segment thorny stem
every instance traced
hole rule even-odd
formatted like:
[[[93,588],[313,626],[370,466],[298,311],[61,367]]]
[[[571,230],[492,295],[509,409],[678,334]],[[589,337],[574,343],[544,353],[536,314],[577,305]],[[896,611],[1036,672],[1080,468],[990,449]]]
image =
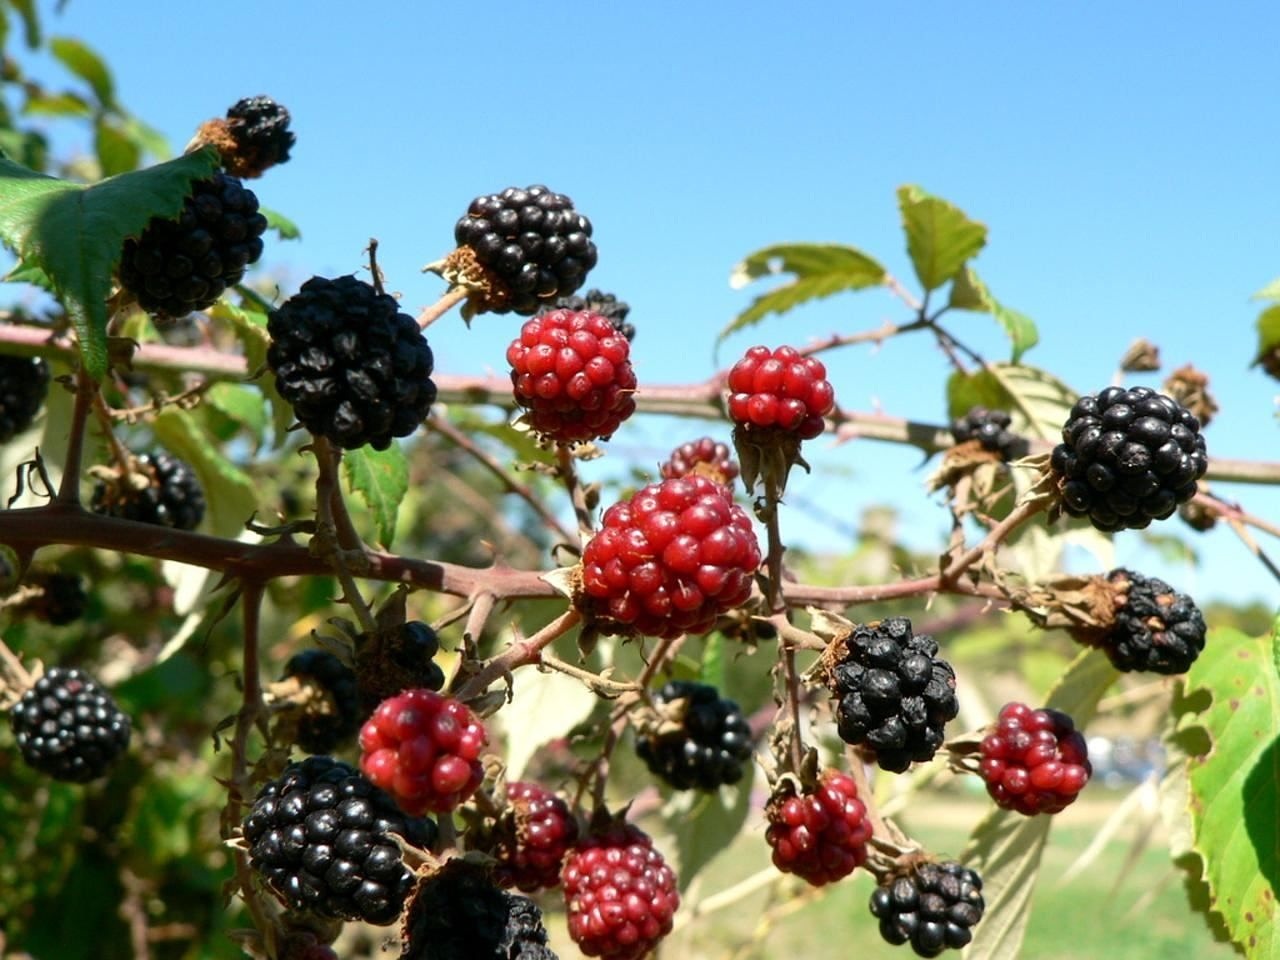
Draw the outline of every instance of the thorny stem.
[[[336,542],[321,547],[321,553],[329,555],[333,571],[343,588],[343,600],[352,608],[364,632],[370,634],[377,632],[377,625],[372,613],[351,574],[345,553],[362,551],[362,542],[351,523],[338,482],[337,469],[340,453],[332,448],[324,438],[315,438],[314,449],[319,466],[316,484],[317,516],[321,529],[333,529]]]
[[[97,392],[97,386],[82,369],[76,372],[76,390],[64,469],[56,499],[57,503],[64,505],[80,505],[80,477],[82,464],[85,428],[93,397]]]
[[[317,484],[317,508],[322,509],[319,493],[321,478],[328,491],[325,501],[342,549],[353,551],[363,550],[363,542],[351,519],[338,477],[338,471],[343,452],[331,444],[326,438],[316,437],[313,444],[319,467],[319,478]]]
[[[571,608],[529,637],[516,640],[503,651],[491,658],[457,690],[452,692],[456,699],[466,701],[482,695],[494,681],[508,676],[518,667],[539,662],[542,650],[579,623],[581,615],[576,609]]]
[[[433,304],[422,311],[417,318],[418,327],[425,331],[428,327],[468,296],[469,292],[465,286],[456,285],[449,288],[443,296]]]
[[[952,584],[961,573],[979,561],[987,554],[992,552],[1020,525],[1047,507],[1046,501],[1040,498],[1034,498],[1025,501],[1017,506],[1006,518],[991,528],[981,542],[951,562],[939,575],[939,583],[946,585]]]
[[[1236,504],[1229,503],[1210,493],[1198,493],[1193,500],[1208,509],[1218,516],[1229,521],[1234,520],[1263,531],[1276,537],[1280,537],[1280,526],[1264,519],[1248,513]]]
[[[474,656],[476,647],[495,605],[496,599],[494,593],[490,591],[481,591],[475,595],[468,611],[463,634],[467,656]]]
[[[766,600],[769,611],[774,614],[779,608],[779,599],[781,595],[783,554],[785,549],[781,539],[778,515],[778,509],[781,503],[781,493],[776,477],[768,470],[765,477],[764,518],[766,525],[768,550],[766,560],[767,567]]]

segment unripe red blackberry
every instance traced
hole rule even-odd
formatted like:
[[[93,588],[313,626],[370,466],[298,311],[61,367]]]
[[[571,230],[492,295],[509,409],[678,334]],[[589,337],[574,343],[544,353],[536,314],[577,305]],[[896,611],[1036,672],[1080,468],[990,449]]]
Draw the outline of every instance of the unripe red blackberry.
[[[109,516],[183,530],[194,530],[203,518],[206,505],[203,489],[193,468],[183,460],[163,452],[139,454],[134,460],[134,471],[110,480],[100,480],[95,486],[90,505],[93,512]],[[146,485],[139,485],[140,478]]]
[[[414,318],[399,311],[398,301],[353,276],[334,278],[311,277],[298,292],[270,314],[267,326],[272,342],[266,355],[281,396],[290,404],[297,419],[313,434],[325,437],[342,449],[354,449],[368,444],[378,450],[387,449],[393,438],[411,435],[426,416],[437,392],[431,376],[435,359]]]
[[[322,709],[314,709],[314,705],[308,704],[298,721],[296,743],[311,754],[327,754],[344,741],[353,738],[360,726],[360,715],[356,676],[353,670],[332,653],[318,649],[307,649],[294,654],[286,664],[283,677],[309,678],[323,691],[325,702]]]
[[[854,780],[836,769],[826,769],[815,789],[799,794],[788,783],[772,797],[766,807],[767,822],[766,841],[772,849],[772,861],[779,870],[799,876],[812,885],[819,886],[842,879],[865,862],[872,827]]]
[[[740,427],[755,430],[776,430],[797,435],[801,440],[815,437],[824,431],[824,418],[834,407],[834,389],[826,377],[826,367],[814,357],[803,357],[793,347],[785,346],[772,350],[763,346],[753,346],[730,370],[727,381],[730,393],[728,404],[730,419]]]
[[[660,468],[661,476],[666,479],[673,479],[696,473],[732,489],[740,471],[728,445],[708,437],[702,437],[697,440],[687,442],[674,449],[669,458]]]
[[[50,381],[49,369],[44,359],[12,356],[0,356],[0,443],[6,443],[30,426],[44,404]]]
[[[846,743],[870,746],[880,767],[893,772],[904,772],[913,761],[928,761],[943,743],[945,724],[959,713],[955,694],[955,674],[949,663],[938,657],[938,645],[930,635],[913,635],[909,618],[895,617],[867,625],[857,625],[844,642],[844,653],[832,672],[831,681],[839,704],[837,709],[838,733]]]
[[[678,717],[678,728],[669,732],[661,728],[637,737],[636,751],[652,772],[677,789],[716,790],[720,785],[738,783],[752,754],[752,734],[746,719],[736,702],[720,698],[715,686],[689,681],[673,680],[666,683],[653,697],[663,719]]]
[[[636,377],[629,358],[629,344],[604,316],[587,311],[556,310],[535,317],[524,324],[519,337],[507,348],[515,399],[525,410],[530,426],[546,440],[567,444],[608,438],[635,410]]]
[[[578,838],[578,823],[565,801],[534,782],[516,781],[507,785],[507,809],[500,817],[491,834],[492,847],[490,851],[497,861],[493,871],[494,880],[502,887],[515,887],[529,893],[558,886],[564,857]]]
[[[1072,803],[1093,772],[1088,759],[1086,742],[1068,715],[1052,709],[1033,710],[1024,704],[1014,702],[1003,707],[994,726],[981,742],[980,771],[989,793],[998,806],[1030,816],[1042,813],[1058,813]]]
[[[943,862],[921,862],[889,878],[874,891],[870,899],[870,911],[879,921],[880,934],[887,942],[894,945],[910,944],[918,956],[930,958],[938,956],[945,948],[960,949],[972,940],[972,929],[981,919],[985,909],[981,878],[976,872],[953,861]]]
[[[1063,442],[1054,448],[1050,463],[1058,481],[1063,509],[1072,516],[1087,516],[1093,525],[1104,532],[1145,528],[1154,519],[1165,519],[1196,493],[1196,481],[1207,471],[1208,459],[1198,419],[1174,400],[1143,386],[1130,389],[1111,387],[1077,401],[1063,429]]]
[[[474,793],[484,777],[479,756],[488,739],[485,728],[465,704],[426,689],[409,690],[383,702],[360,730],[361,769],[371,782],[390,793],[403,810],[411,814],[452,811]]]
[[[281,775],[262,788],[242,826],[250,851],[250,863],[279,897],[294,908],[327,917],[385,925],[395,922],[414,884],[414,876],[405,865],[400,847],[390,834],[397,834],[410,844],[425,849],[436,841],[436,826],[430,820],[406,817],[386,794],[349,765],[329,757],[319,756],[289,765]]]
[[[498,313],[514,312],[532,316],[543,302],[575,292],[583,283],[598,258],[590,221],[574,209],[571,199],[537,184],[524,189],[511,187],[498,194],[477,197],[455,227],[455,240],[460,247],[467,247],[499,287],[487,294],[484,309]]]
[[[1170,675],[1186,673],[1204,648],[1206,627],[1202,613],[1192,598],[1176,591],[1165,581],[1120,568],[1110,572],[1106,578],[1113,592],[1114,620],[1099,631],[1086,631],[1085,641],[1102,647],[1115,667],[1123,671],[1147,671]]]
[[[723,487],[699,475],[647,485],[627,500],[615,504],[604,513],[601,530],[588,543],[583,553],[583,593],[579,602],[605,630],[671,638],[683,633],[705,633],[719,615],[743,603],[751,593],[752,579],[761,561],[760,548],[747,513],[727,497]]]
[[[259,211],[257,197],[235,177],[219,172],[209,179],[193,183],[181,213],[173,219],[153,218],[139,236],[125,241],[118,271],[121,285],[132,294],[142,308],[162,319],[174,319],[211,306],[227,288],[240,282],[247,267],[261,257],[267,220]]]
[[[604,832],[592,834],[580,842],[567,856],[562,874],[569,933],[584,955],[609,960],[638,960],[647,955],[672,928],[679,897],[675,874],[652,844],[651,838],[632,824],[615,824]]]
[[[606,293],[594,288],[589,290],[583,295],[559,296],[552,303],[539,306],[538,314],[557,309],[565,309],[573,311],[588,311],[605,316],[619,333],[630,342],[634,340],[635,326],[626,320],[631,309],[628,303],[618,300],[613,293]]]
[[[289,128],[291,118],[288,110],[268,96],[261,95],[240,99],[226,111],[226,128],[235,149],[221,152],[223,165],[234,176],[255,178],[272,166],[287,162],[292,148],[295,144],[295,137]]]
[[[1005,410],[991,409],[981,406],[974,406],[962,417],[954,421],[951,426],[951,432],[956,444],[977,440],[983,449],[999,455],[1002,460],[1011,461],[1027,456],[1030,446],[1027,440],[1010,431],[1011,417]]]
[[[82,670],[54,667],[45,672],[10,710],[10,724],[23,759],[33,768],[57,780],[84,784],[103,776],[117,757],[128,748],[131,730],[131,719],[121,711],[109,693]]]

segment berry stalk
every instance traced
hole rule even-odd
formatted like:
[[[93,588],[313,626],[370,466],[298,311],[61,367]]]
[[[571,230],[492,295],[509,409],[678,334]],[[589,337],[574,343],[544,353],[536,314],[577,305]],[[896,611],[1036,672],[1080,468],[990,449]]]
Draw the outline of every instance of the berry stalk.
[[[417,322],[420,329],[425,331],[429,326],[467,298],[469,291],[464,285],[453,285],[437,301],[426,308],[418,315]]]

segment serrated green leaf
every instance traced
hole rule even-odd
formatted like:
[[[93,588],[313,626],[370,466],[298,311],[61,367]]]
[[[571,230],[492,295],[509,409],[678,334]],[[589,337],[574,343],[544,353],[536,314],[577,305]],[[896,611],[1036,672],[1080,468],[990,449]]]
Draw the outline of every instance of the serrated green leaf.
[[[208,504],[208,524],[215,536],[236,537],[257,508],[257,490],[251,478],[223,455],[196,421],[191,412],[170,407],[160,412],[152,423],[157,438],[164,447],[194,468],[206,493]]]
[[[957,275],[967,261],[981,251],[986,241],[987,226],[969,218],[963,211],[947,201],[927,193],[917,186],[905,185],[897,192],[904,230],[906,234],[908,251],[918,278],[926,291],[937,289]]]
[[[662,812],[662,819],[671,831],[676,849],[678,888],[684,893],[696,875],[719,854],[726,850],[742,828],[750,808],[750,795],[756,767],[753,763],[746,765],[743,779],[731,787],[723,787],[713,792],[693,790],[675,791]]]
[[[1012,349],[1011,362],[1018,363],[1024,353],[1040,341],[1035,322],[1023,314],[1003,305],[991,295],[989,289],[972,268],[966,265],[956,276],[951,287],[948,306],[952,308],[987,313],[993,317],[1009,337]]]
[[[1256,355],[1259,359],[1280,346],[1280,303],[1267,308],[1260,313],[1256,322],[1258,334],[1258,346]]]
[[[107,316],[106,300],[112,286],[112,278],[125,238],[139,234],[152,216],[171,216],[179,212],[192,182],[210,175],[218,162],[214,150],[202,150],[145,170],[127,173],[87,186],[45,176],[0,157],[0,239],[18,255],[21,268],[37,267],[46,275],[77,329],[82,360],[89,375],[100,379],[107,370],[106,334]]]
[[[141,152],[138,146],[112,123],[101,117],[95,125],[95,151],[104,176],[113,176],[137,169],[141,161]]]
[[[343,472],[350,489],[359,494],[374,515],[380,542],[385,546],[391,546],[394,535],[399,507],[408,490],[408,463],[400,447],[393,444],[383,451],[376,451],[368,446],[345,452],[343,459]]]
[[[74,74],[87,82],[101,105],[109,109],[115,106],[114,84],[109,68],[100,56],[80,40],[67,37],[53,37],[49,44],[50,52]]]
[[[1204,650],[1185,677],[1189,697],[1203,690],[1212,698],[1201,714],[1185,717],[1180,729],[1200,728],[1209,735],[1209,751],[1188,758],[1194,848],[1203,860],[1213,910],[1221,915],[1234,942],[1251,958],[1280,958],[1276,896],[1280,883],[1280,679],[1273,668],[1277,635],[1252,638],[1233,628],[1210,630]]]
[[[265,401],[261,391],[244,385],[222,382],[212,386],[205,395],[210,405],[245,428],[259,441],[265,432],[268,420]]]
[[[734,267],[729,282],[735,289],[762,277],[793,274],[794,280],[758,297],[719,333],[717,343],[738,330],[756,323],[771,313],[784,313],[805,302],[844,291],[861,289],[881,285],[887,276],[884,267],[857,248],[836,244],[799,243],[775,245],[754,252]]]
[[[1074,391],[1052,375],[1035,367],[1018,364],[990,364],[971,374],[955,372],[948,378],[946,390],[949,416],[954,419],[963,416],[971,406],[979,405],[1010,412],[1013,432],[1045,440],[1056,440],[1077,397]]]
[[[980,312],[990,312],[990,296],[988,288],[971,267],[965,266],[956,274],[950,290],[948,304],[950,308]]]
[[[258,211],[266,217],[269,228],[275,230],[282,240],[300,239],[301,235],[300,230],[296,223],[279,212],[269,208],[260,206]]]

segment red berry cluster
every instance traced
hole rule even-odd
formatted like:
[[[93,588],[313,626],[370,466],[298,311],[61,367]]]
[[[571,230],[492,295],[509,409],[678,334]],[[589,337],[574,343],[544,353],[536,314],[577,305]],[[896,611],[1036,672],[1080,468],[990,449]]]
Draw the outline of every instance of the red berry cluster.
[[[652,844],[651,838],[632,824],[618,824],[605,832],[587,838],[570,853],[565,862],[562,877],[570,935],[585,956],[616,960],[640,960],[670,931],[679,901],[675,874]]]
[[[405,812],[416,816],[428,812],[450,812],[472,795],[484,778],[479,756],[487,740],[485,728],[466,705],[428,689],[412,689],[382,701],[360,732],[361,770],[371,782],[391,794]]]
[[[866,861],[867,844],[872,832],[865,805],[859,798],[855,782],[851,777],[835,769],[827,769],[822,774],[817,788],[810,793],[775,796],[768,806],[766,840],[773,849],[772,861],[779,870],[798,875],[812,885],[819,886],[842,879]]]
[[[747,513],[728,497],[724,487],[704,477],[695,475],[650,485],[606,510],[601,531],[589,541],[583,555],[583,588],[594,613],[614,629],[669,639],[683,633],[705,633],[718,616],[744,602],[750,594],[752,578],[761,561],[759,545]]]
[[[774,428],[808,439],[818,436],[824,430],[823,419],[834,408],[834,389],[826,377],[826,367],[813,357],[803,357],[793,347],[785,346],[770,350],[763,346],[754,346],[730,371],[728,377],[730,418],[740,426],[763,429]]]
[[[1068,715],[1052,709],[1033,710],[1022,703],[1009,703],[1001,709],[995,728],[982,740],[980,769],[990,795],[1000,807],[1028,815],[1060,812],[1073,801],[1088,781],[1092,771],[1087,755],[1086,742]]]
[[[668,461],[661,465],[661,476],[666,479],[673,479],[696,473],[709,478],[728,487],[732,487],[740,472],[738,464],[734,461],[728,446],[709,437],[703,437],[695,441],[686,442],[673,451]]]
[[[516,402],[528,411],[528,419],[534,430],[548,440],[566,444],[610,437],[635,410],[634,393],[637,383],[629,358],[629,343],[605,316],[591,311],[558,309],[535,317],[524,324],[520,336],[506,349]]]
[[[510,833],[500,838],[493,853],[497,861],[493,871],[494,880],[502,887],[516,887],[525,892],[534,892],[559,886],[563,859],[578,837],[577,822],[565,801],[536,783],[517,781],[507,785],[507,799],[511,812]]]

